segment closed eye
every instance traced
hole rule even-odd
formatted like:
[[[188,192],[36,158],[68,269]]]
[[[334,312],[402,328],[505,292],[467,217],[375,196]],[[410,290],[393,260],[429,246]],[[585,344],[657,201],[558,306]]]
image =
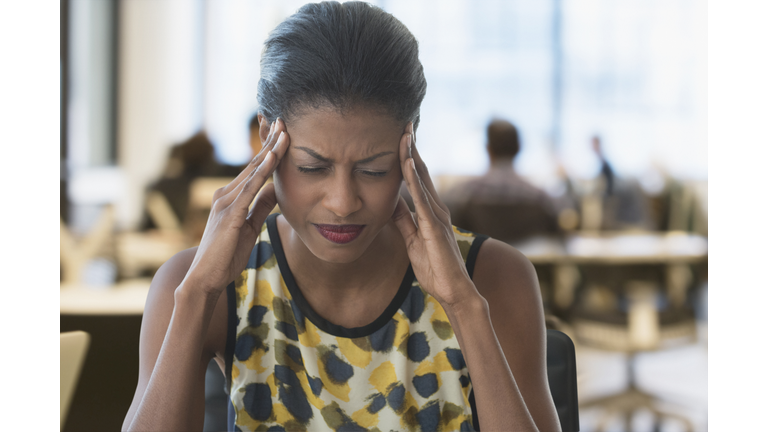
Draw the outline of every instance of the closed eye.
[[[382,177],[386,175],[388,171],[377,171],[361,170],[360,172],[364,174],[365,175],[373,177]]]
[[[310,174],[315,173],[319,173],[325,170],[327,168],[321,167],[309,167],[297,166],[298,170],[303,173],[308,173]]]

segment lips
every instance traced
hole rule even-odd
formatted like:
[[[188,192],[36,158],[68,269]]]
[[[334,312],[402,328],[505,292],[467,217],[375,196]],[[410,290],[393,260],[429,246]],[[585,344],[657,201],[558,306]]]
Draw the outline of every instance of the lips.
[[[342,244],[348,243],[356,239],[364,229],[365,225],[341,225],[319,224],[314,224],[319,233],[324,237],[333,243]]]

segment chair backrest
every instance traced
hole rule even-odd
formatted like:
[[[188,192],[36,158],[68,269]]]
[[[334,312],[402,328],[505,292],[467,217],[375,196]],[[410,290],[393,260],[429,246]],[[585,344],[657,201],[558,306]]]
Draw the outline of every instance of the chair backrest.
[[[63,275],[62,282],[68,284],[77,284],[82,283],[82,273],[87,262],[101,254],[103,250],[109,248],[113,239],[113,233],[115,217],[115,210],[113,205],[105,205],[97,220],[82,238],[76,238],[64,221],[60,219],[60,251],[61,267]]]
[[[87,352],[90,340],[90,335],[82,331],[73,331],[69,332],[60,333],[60,429],[63,429],[67,414],[80,374]]]
[[[550,389],[557,411],[561,426],[563,432],[570,432],[579,431],[578,398],[576,368],[575,348],[571,339],[563,332],[552,329],[547,329],[547,370]]]
[[[474,232],[484,234],[497,239],[508,242],[520,241],[532,236],[541,235],[556,234],[558,229],[556,216],[541,204],[537,202],[505,203],[472,202],[458,215],[454,223],[458,226]]]

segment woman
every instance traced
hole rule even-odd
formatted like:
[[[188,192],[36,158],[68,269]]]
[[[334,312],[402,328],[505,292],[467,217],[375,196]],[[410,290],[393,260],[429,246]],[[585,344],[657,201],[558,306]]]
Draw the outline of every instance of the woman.
[[[484,430],[560,430],[546,379],[544,319],[535,271],[520,253],[503,243],[453,228],[415,145],[414,136],[426,87],[415,38],[397,19],[377,8],[359,2],[339,3],[308,4],[277,27],[266,41],[262,57],[258,99],[263,149],[233,182],[217,192],[200,246],[180,253],[163,265],[154,278],[142,322],[139,385],[123,426],[130,430],[190,430],[202,428],[205,365],[215,357],[226,377],[230,401],[230,427],[235,430],[471,430],[478,427]],[[417,211],[412,214],[398,192],[404,179]],[[282,214],[267,217],[277,203]],[[275,182],[263,186],[272,173]]]

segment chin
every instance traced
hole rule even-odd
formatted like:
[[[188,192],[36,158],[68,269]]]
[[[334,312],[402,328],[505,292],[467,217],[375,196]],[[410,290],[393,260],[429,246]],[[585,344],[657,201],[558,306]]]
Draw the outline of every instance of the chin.
[[[319,251],[315,251],[314,249],[310,249],[313,254],[319,259],[327,263],[340,264],[350,264],[356,262],[363,254],[356,251],[355,252],[351,251],[330,250],[326,249]]]

